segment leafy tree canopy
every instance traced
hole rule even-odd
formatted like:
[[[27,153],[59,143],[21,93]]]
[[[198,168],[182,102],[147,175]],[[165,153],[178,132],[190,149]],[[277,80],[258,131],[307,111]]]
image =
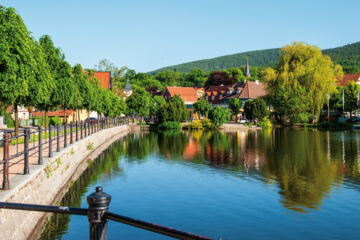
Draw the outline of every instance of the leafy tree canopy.
[[[195,110],[195,112],[199,113],[200,114],[205,115],[211,110],[211,106],[208,101],[204,98],[201,98],[201,99],[197,101],[197,102],[193,104],[193,106]]]
[[[227,108],[221,107],[216,107],[212,109],[209,114],[209,119],[212,121],[213,125],[217,128],[219,127],[228,121],[229,121],[230,117],[230,114]]]
[[[281,56],[278,64],[275,69],[268,68],[261,73],[266,83],[268,92],[271,98],[273,96],[282,88],[287,91],[291,91],[293,88],[302,87],[305,91],[306,97],[308,100],[307,107],[308,107],[307,111],[314,115],[319,115],[327,98],[327,94],[335,91],[337,79],[341,79],[343,74],[341,66],[333,64],[330,58],[322,53],[319,48],[301,43],[296,42],[291,45],[288,45],[281,49]],[[292,94],[287,95],[292,97]]]
[[[257,99],[246,101],[244,107],[244,111],[246,115],[247,118],[251,120],[256,120],[254,119],[262,120],[266,117],[269,116],[269,111],[264,100],[261,98],[257,98]]]

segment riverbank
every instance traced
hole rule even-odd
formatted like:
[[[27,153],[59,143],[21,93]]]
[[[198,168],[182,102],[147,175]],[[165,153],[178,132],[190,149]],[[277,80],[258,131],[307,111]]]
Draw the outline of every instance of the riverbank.
[[[26,175],[17,175],[12,178],[11,183],[11,190],[0,191],[0,201],[6,202],[27,203],[51,205],[56,203],[62,196],[67,189],[72,179],[76,178],[86,169],[88,162],[92,160],[104,150],[113,142],[129,132],[127,124],[119,127],[110,128],[93,134],[63,149],[58,153],[54,153],[54,157],[44,159],[44,165],[30,165],[30,174]],[[42,226],[41,223],[47,215],[46,213],[2,209],[0,212],[0,231],[3,239],[27,239],[33,232],[37,230],[36,226]]]

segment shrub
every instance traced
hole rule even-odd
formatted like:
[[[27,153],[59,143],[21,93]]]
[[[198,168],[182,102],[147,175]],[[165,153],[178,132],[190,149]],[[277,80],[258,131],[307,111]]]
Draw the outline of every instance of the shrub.
[[[181,126],[179,122],[178,122],[166,121],[168,122],[164,122],[158,125],[158,129],[163,130],[180,130],[181,128]]]
[[[203,128],[210,129],[214,128],[212,122],[208,119],[203,119],[205,120],[201,120]]]
[[[260,127],[265,129],[272,128],[272,124],[268,117],[265,117],[262,121],[258,122],[257,126],[258,125]]]
[[[202,130],[204,128],[201,120],[196,120],[192,122],[187,125],[188,130],[189,129],[193,129]]]
[[[230,120],[230,114],[226,108],[222,107],[216,107],[210,111],[209,115],[209,119],[210,119],[212,123],[214,128],[218,128],[219,127],[224,123]]]
[[[62,122],[59,116],[54,116],[56,117],[51,117],[49,123],[49,124],[53,126],[57,126],[59,123],[61,126]]]
[[[182,99],[177,95],[173,96],[175,97],[170,98],[168,102],[161,107],[158,113],[157,117],[159,122],[165,122],[169,121],[176,122],[184,122],[188,120],[189,118],[189,113]]]
[[[268,116],[269,115],[269,111],[267,108],[265,101],[261,98],[257,98],[257,99],[247,101],[244,106],[244,110],[247,118],[251,120],[257,119],[261,120]]]
[[[10,114],[8,113],[4,113],[4,122],[7,126],[9,128],[14,128],[15,124],[13,119],[12,119]]]

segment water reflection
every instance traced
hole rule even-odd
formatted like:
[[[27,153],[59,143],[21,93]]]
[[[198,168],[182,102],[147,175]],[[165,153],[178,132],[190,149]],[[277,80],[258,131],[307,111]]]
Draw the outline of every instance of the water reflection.
[[[227,133],[215,131],[172,132],[141,134],[130,135],[127,140],[127,155],[140,161],[150,154],[161,154],[166,160],[181,161],[185,160],[197,164],[206,164],[215,168],[220,168],[254,177],[268,183],[276,184],[280,188],[281,202],[285,208],[301,212],[306,212],[310,209],[318,209],[321,205],[324,197],[329,195],[333,186],[340,186],[346,178],[346,183],[359,190],[359,161],[360,147],[359,142],[360,136],[359,132],[325,132],[313,130],[278,129],[271,131],[242,131]]]

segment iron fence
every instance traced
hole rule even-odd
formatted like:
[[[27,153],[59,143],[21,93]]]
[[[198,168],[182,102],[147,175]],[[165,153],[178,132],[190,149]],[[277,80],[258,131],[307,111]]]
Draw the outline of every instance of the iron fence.
[[[122,125],[128,124],[127,118],[120,118],[103,118],[90,121],[78,121],[55,126],[49,126],[48,128],[38,127],[27,127],[18,130],[20,134],[16,135],[14,130],[4,129],[0,141],[0,148],[2,148],[3,156],[2,160],[0,162],[1,169],[0,167],[0,172],[3,176],[2,186],[2,190],[6,190],[10,188],[9,170],[19,171],[19,167],[24,169],[20,172],[25,175],[30,173],[29,164],[35,164],[42,165],[43,163],[44,153],[46,153],[45,157],[53,157],[53,151],[60,152],[62,148],[68,147],[68,145],[83,139],[95,133],[105,129]]]
[[[88,216],[89,226],[89,240],[108,240],[108,220],[112,220],[118,222],[157,233],[179,239],[194,240],[211,240],[211,238],[186,232],[176,229],[132,218],[114,213],[108,211],[112,196],[102,191],[102,187],[96,187],[96,191],[88,196],[87,197],[88,209],[84,208],[77,208],[60,206],[53,206],[30,204],[0,202],[0,209],[9,209],[20,210],[35,211],[68,214]]]

